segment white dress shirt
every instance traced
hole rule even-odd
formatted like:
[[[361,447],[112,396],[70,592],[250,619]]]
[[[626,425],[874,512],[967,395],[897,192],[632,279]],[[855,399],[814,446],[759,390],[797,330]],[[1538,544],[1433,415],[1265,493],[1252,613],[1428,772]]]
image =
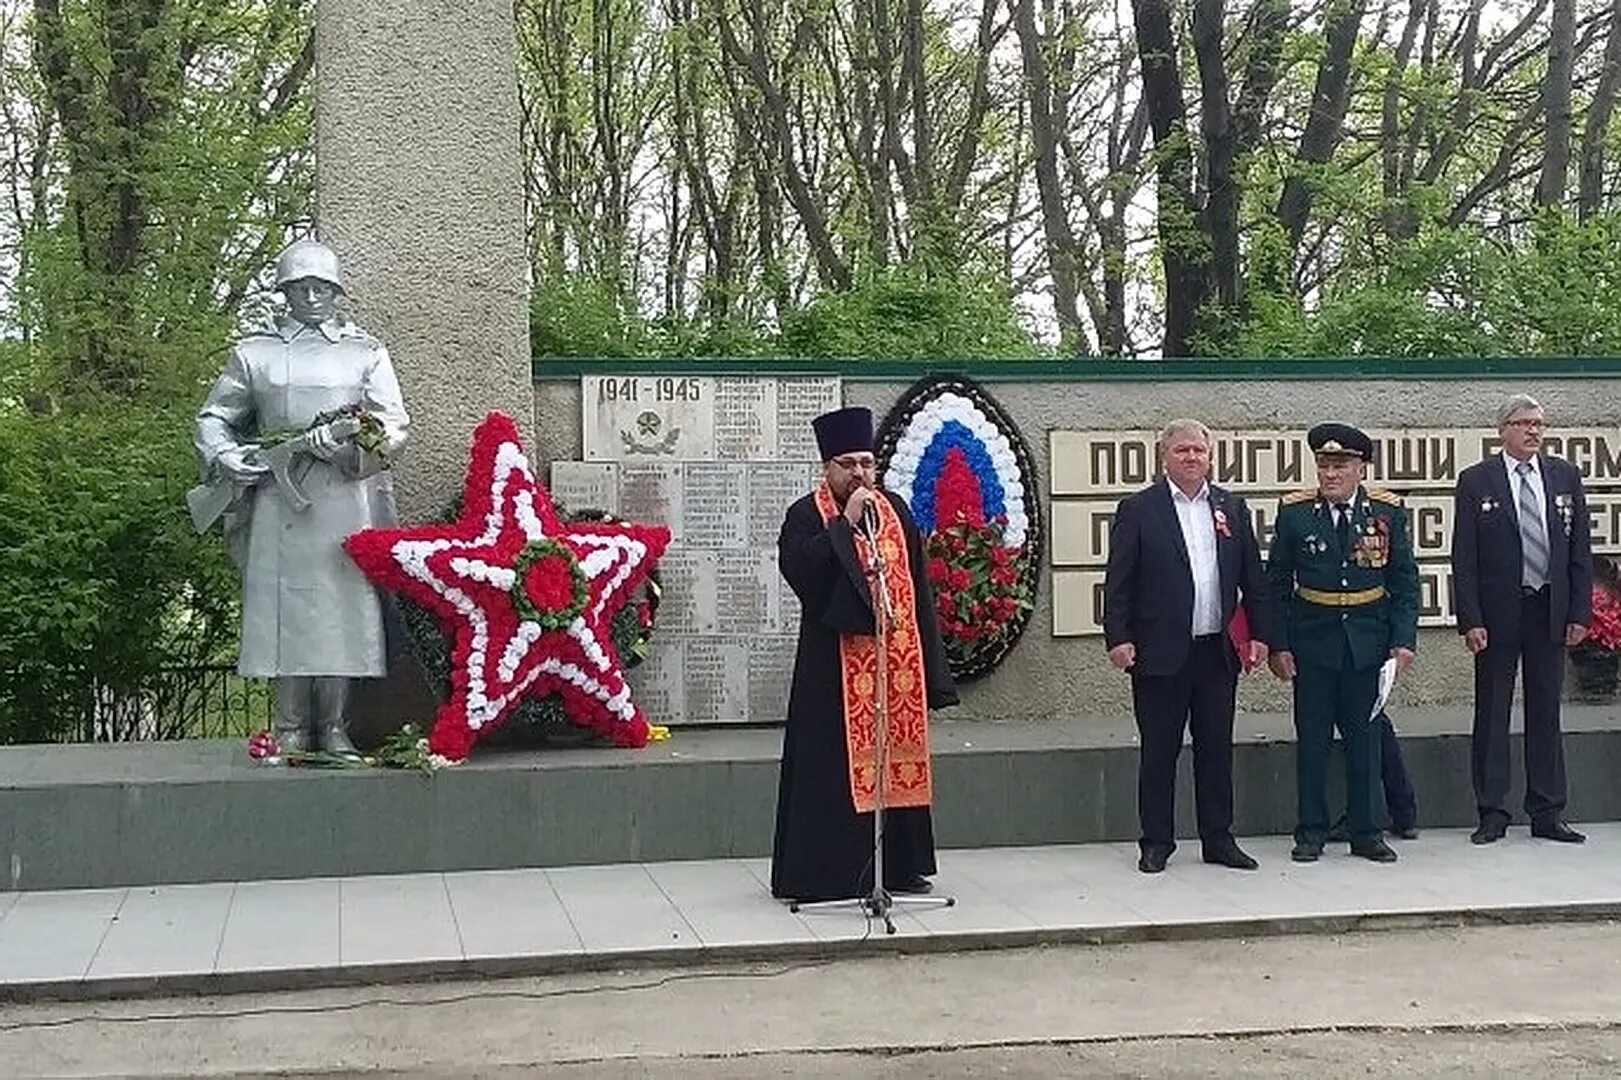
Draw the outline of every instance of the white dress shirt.
[[[1167,478],[1173,504],[1176,510],[1189,560],[1193,587],[1193,603],[1190,635],[1195,637],[1221,632],[1221,603],[1217,543],[1208,482],[1191,499]]]
[[[1551,540],[1546,521],[1546,493],[1540,471],[1540,458],[1535,453],[1525,462],[1531,466],[1530,471],[1523,477],[1517,472],[1520,462],[1507,452],[1500,452],[1508,478],[1514,512],[1519,517],[1522,484],[1530,488],[1539,512],[1535,527],[1540,531],[1549,550],[1550,564],[1552,551]],[[1538,586],[1544,583],[1525,580],[1522,584]],[[1529,570],[1523,570],[1524,575],[1529,578]]]

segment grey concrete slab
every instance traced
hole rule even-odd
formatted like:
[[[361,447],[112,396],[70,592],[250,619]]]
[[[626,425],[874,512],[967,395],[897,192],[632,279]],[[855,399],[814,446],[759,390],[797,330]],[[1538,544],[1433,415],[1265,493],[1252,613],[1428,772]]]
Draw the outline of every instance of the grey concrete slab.
[[[461,960],[464,954],[443,875],[437,873],[346,878],[340,882],[340,959],[345,967],[426,961]]]
[[[118,992],[118,979],[143,978],[143,992],[165,984],[192,989],[211,976],[257,987],[318,984],[324,979],[466,973],[468,963],[497,963],[504,972],[589,967],[647,958],[844,947],[863,940],[931,948],[1054,940],[1275,932],[1284,928],[1338,928],[1372,918],[1560,917],[1621,911],[1621,823],[1589,825],[1591,843],[1576,848],[1531,840],[1519,829],[1499,844],[1474,848],[1462,830],[1431,830],[1420,841],[1399,844],[1400,862],[1378,867],[1333,846],[1316,865],[1291,864],[1286,835],[1243,839],[1263,868],[1250,874],[1204,865],[1186,845],[1159,876],[1136,872],[1134,842],[942,850],[936,892],[958,900],[952,909],[896,907],[894,940],[853,906],[792,912],[767,896],[769,860],[758,858],[182,887],[135,890],[19,894],[0,923],[0,997],[26,994],[30,985],[55,993]]]
[[[33,787],[0,791],[0,818],[10,818],[15,828],[6,881],[20,890],[45,889],[93,884],[110,885],[126,883],[122,870],[123,848],[119,833],[124,797],[123,787],[112,783],[96,783],[65,788]]]
[[[696,859],[734,851],[731,807],[736,800],[729,788],[732,774],[730,763],[722,761],[700,761],[639,766],[628,774],[634,793],[631,801],[623,805],[630,811],[632,861],[683,859]]]
[[[214,968],[215,972],[236,972],[278,969],[335,968],[340,965],[340,882],[336,877],[292,880],[246,881],[236,884]]]
[[[705,945],[732,945],[812,941],[816,936],[802,918],[791,913],[772,897],[745,865],[732,859],[648,864],[647,870],[652,879]]]
[[[443,870],[491,869],[540,865],[545,847],[536,795],[544,780],[533,770],[517,768],[508,770],[484,769],[464,771],[457,769],[416,777],[417,782],[426,786],[428,816],[418,824],[429,832],[429,856],[425,866]],[[414,868],[404,866],[395,868],[402,871]]]
[[[386,771],[325,771],[256,768],[235,743],[0,749],[0,818],[15,833],[4,888],[31,889],[599,864],[765,855],[770,849],[776,796],[778,731],[678,731],[670,741],[637,751],[597,748],[483,753],[456,769],[432,775]],[[945,847],[1124,841],[1136,838],[1136,751],[1128,725],[1106,726],[1107,738],[1075,721],[1046,724],[941,723],[936,743],[936,839]],[[1403,740],[1419,792],[1421,826],[1465,826],[1474,821],[1466,734],[1422,730],[1468,717],[1426,713],[1402,718]],[[1241,834],[1282,833],[1294,823],[1293,745],[1241,738],[1234,751],[1236,828]],[[1572,816],[1593,820],[1621,818],[1621,786],[1611,781],[1621,762],[1620,727],[1576,730],[1566,738],[1572,781]],[[297,844],[243,844],[267,820],[300,820]],[[1191,765],[1184,761],[1178,783],[1178,818],[1184,838],[1193,832]],[[1608,711],[1578,714],[1588,723]]]
[[[86,974],[93,979],[139,978],[214,971],[235,886],[232,882],[131,888]]]
[[[950,907],[915,907],[907,909],[912,918],[930,934],[1003,933],[1039,929],[1038,923],[1013,905],[1010,897],[1004,897],[995,889],[953,868],[950,853],[942,853],[940,873],[934,878],[932,897],[950,897],[955,903]]]
[[[76,980],[84,976],[116,917],[128,890],[121,889],[29,892],[18,897],[0,928],[0,985],[37,981]]]
[[[544,783],[536,790],[534,807],[540,850],[538,865],[562,866],[624,861],[625,854],[633,850],[634,834],[632,816],[624,811],[636,789],[619,768],[557,770],[546,775]]]
[[[729,789],[733,795],[728,805],[730,850],[716,854],[738,857],[759,857],[770,853],[774,837],[776,800],[779,780],[779,761],[739,759],[729,763]]]
[[[642,865],[590,866],[549,869],[547,873],[588,953],[649,949],[697,948],[701,943],[699,936]]]
[[[518,956],[583,953],[584,946],[546,872],[540,869],[497,870],[446,874],[445,881],[465,956],[470,960]]]
[[[976,754],[962,753],[934,754],[934,800],[932,818],[937,844],[953,847],[971,847],[1004,842],[1011,829],[1014,779],[1010,752],[991,751]],[[953,750],[973,751],[973,739],[960,737]]]
[[[1139,924],[1148,921],[1105,888],[1097,887],[1073,850],[1061,847],[1045,848],[998,848],[950,853],[950,874],[967,878],[1040,927]]]

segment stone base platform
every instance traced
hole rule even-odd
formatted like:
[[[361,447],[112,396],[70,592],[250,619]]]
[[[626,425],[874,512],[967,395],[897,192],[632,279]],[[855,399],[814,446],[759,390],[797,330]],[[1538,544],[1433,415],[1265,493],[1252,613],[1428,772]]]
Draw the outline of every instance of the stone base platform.
[[[0,748],[0,892],[749,857],[770,854],[781,730],[677,730],[670,740],[636,751],[592,748],[489,752],[436,774],[382,770],[335,771],[261,768],[249,762],[240,741]],[[1065,721],[1019,723],[941,722],[934,725],[936,838],[943,849],[1130,841],[1137,836],[1135,731],[1125,717],[1088,717]],[[1406,711],[1396,718],[1419,797],[1421,827],[1472,825],[1467,710]],[[1249,713],[1238,717],[1235,754],[1236,831],[1242,835],[1288,833],[1296,818],[1293,749],[1287,716]],[[1571,820],[1621,821],[1621,709],[1574,705],[1565,712]],[[1183,835],[1193,834],[1190,755],[1184,753],[1178,811]]]

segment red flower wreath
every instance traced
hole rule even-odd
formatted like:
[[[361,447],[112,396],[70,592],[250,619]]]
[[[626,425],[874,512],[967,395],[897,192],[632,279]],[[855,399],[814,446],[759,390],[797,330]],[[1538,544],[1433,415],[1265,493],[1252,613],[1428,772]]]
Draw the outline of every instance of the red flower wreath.
[[[521,698],[559,693],[572,720],[610,737],[617,746],[643,746],[649,737],[648,720],[632,700],[611,635],[612,618],[647,577],[671,538],[667,527],[628,523],[560,522],[546,489],[534,478],[512,419],[494,412],[475,431],[460,520],[449,524],[362,530],[345,541],[346,550],[371,580],[434,610],[452,643],[451,698],[438,709],[428,749],[452,760],[462,760],[480,735],[497,727]]]

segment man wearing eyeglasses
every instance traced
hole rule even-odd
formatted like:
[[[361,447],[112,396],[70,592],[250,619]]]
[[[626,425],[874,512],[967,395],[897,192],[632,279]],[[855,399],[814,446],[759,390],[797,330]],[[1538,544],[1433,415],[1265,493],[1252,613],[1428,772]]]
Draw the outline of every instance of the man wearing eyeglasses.
[[[789,507],[779,538],[779,569],[801,603],[800,628],[784,738],[771,873],[771,894],[784,900],[821,901],[866,896],[873,888],[873,815],[880,799],[884,808],[884,886],[892,892],[928,892],[936,869],[930,810],[932,783],[928,742],[928,710],[958,703],[938,629],[920,536],[904,501],[877,488],[871,411],[846,408],[819,417],[812,423],[825,468],[818,487]],[[885,761],[882,777],[877,774],[874,748],[881,735]]]
[[[1503,451],[1463,470],[1457,482],[1452,564],[1458,629],[1475,662],[1472,776],[1480,822],[1470,839],[1479,845],[1504,837],[1510,816],[1506,807],[1510,778],[1509,723],[1517,672],[1524,670],[1525,807],[1533,837],[1580,844],[1585,837],[1565,823],[1566,781],[1560,725],[1560,699],[1564,668],[1563,651],[1583,641],[1591,618],[1592,563],[1590,526],[1580,474],[1569,463],[1541,451],[1545,421],[1541,405],[1528,395],[1516,394],[1503,403],[1496,418]]]

